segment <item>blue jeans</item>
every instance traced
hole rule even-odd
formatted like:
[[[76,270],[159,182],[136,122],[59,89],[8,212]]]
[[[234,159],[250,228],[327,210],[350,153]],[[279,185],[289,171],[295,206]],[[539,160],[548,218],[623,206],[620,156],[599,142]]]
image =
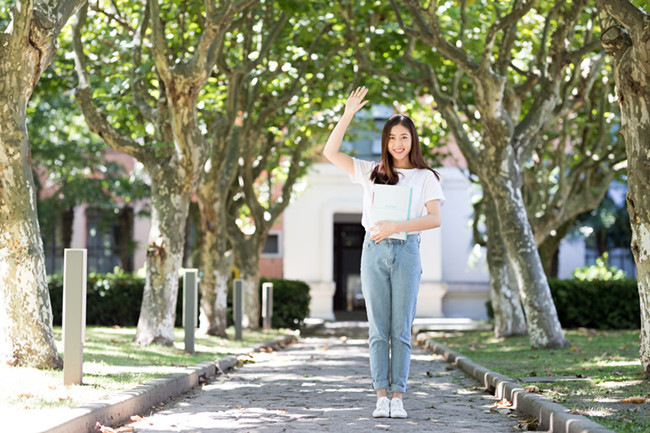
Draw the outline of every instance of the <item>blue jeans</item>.
[[[374,389],[389,389],[393,392],[406,392],[406,384],[410,367],[411,343],[411,327],[415,316],[417,296],[422,272],[419,250],[419,235],[409,235],[406,240],[386,239],[378,243],[369,239],[368,232],[364,240],[361,262],[361,276],[362,290],[365,301],[369,325],[369,348],[372,383]]]

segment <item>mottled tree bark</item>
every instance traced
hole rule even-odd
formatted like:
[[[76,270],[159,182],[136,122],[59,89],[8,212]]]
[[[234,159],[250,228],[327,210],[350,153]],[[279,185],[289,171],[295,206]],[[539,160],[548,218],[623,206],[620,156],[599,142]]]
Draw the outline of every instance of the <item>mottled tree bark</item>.
[[[650,190],[647,183],[650,178],[650,16],[642,11],[626,0],[596,0],[602,29],[601,41],[606,52],[614,57],[614,75],[617,86],[617,94],[621,112],[621,132],[625,138],[628,161],[628,187],[627,204],[632,232],[632,242],[631,247],[636,263],[641,312],[640,358],[646,377],[650,378]]]
[[[495,218],[488,218],[486,222],[487,226],[487,259],[490,275],[490,298],[494,314],[494,331],[495,337],[506,337],[518,335],[526,335],[527,331],[526,321],[519,296],[519,288],[499,229],[498,222]],[[483,199],[486,206],[486,213],[493,215],[496,211],[496,205],[488,194],[484,194]]]
[[[197,189],[197,194],[201,219],[202,235],[201,242],[200,269],[202,273],[200,284],[201,297],[199,323],[200,330],[209,335],[227,337],[226,331],[227,325],[227,305],[228,285],[230,274],[230,268],[233,261],[232,257],[225,257],[229,247],[225,222],[226,220],[221,197],[214,185],[204,178]]]
[[[55,346],[52,328],[52,314],[45,269],[43,246],[37,216],[36,200],[29,145],[25,122],[27,103],[42,73],[51,63],[56,53],[56,38],[72,14],[83,4],[83,0],[49,0],[36,3],[32,1],[17,1],[12,11],[12,20],[5,32],[0,34],[0,361],[12,365],[30,365],[40,368],[61,368],[62,363]]]

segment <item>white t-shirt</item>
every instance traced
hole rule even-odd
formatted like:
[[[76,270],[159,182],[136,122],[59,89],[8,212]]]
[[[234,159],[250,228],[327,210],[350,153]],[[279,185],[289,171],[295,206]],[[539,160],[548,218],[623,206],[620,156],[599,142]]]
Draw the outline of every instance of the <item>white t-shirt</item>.
[[[399,176],[399,182],[395,185],[402,186],[411,187],[413,192],[410,214],[412,219],[419,218],[427,213],[425,203],[432,200],[440,200],[441,207],[445,202],[445,198],[439,181],[433,172],[427,169],[405,169],[395,168]],[[373,192],[374,183],[370,179],[370,175],[372,171],[379,163],[374,161],[369,161],[353,158],[355,175],[351,176],[352,182],[360,184],[364,189],[362,224],[364,228],[368,231],[374,226],[371,213]],[[409,234],[416,234],[420,232],[409,232]]]

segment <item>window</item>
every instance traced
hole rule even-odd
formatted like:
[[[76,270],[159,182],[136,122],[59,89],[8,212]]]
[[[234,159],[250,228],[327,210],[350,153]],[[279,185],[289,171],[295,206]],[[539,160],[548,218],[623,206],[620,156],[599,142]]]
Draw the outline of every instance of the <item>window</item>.
[[[127,272],[133,272],[133,256],[130,246],[132,235],[133,212],[131,208],[115,209],[106,209],[90,208],[86,211],[87,251],[88,271],[103,273],[112,272],[116,266]]]
[[[280,232],[271,232],[268,236],[264,247],[262,251],[262,257],[281,257],[281,245]]]

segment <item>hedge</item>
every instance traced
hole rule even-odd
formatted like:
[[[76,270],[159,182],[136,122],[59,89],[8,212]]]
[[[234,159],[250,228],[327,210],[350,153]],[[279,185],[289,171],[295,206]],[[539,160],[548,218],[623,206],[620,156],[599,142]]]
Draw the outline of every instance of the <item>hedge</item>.
[[[561,325],[565,328],[626,329],[640,329],[640,303],[636,279],[627,279],[603,281],[597,280],[592,281],[548,279],[551,293]],[[487,304],[488,316],[493,319],[493,313],[490,300]]]
[[[602,281],[598,280],[590,281],[549,279],[552,295],[562,327],[575,328],[582,327],[600,329],[640,329],[640,303],[636,279],[629,279]]]
[[[273,307],[272,328],[283,328],[298,329],[302,327],[305,319],[309,313],[309,306],[311,298],[310,293],[310,287],[304,282],[296,280],[274,279],[262,279],[260,282],[260,299],[262,299],[261,291],[262,283],[267,282],[273,283]]]
[[[87,279],[86,318],[86,325],[111,326],[115,325],[124,326],[137,326],[145,283],[145,279],[128,274],[90,274]],[[297,329],[301,327],[309,312],[309,304],[310,300],[309,287],[306,283],[299,281],[277,279],[271,280],[261,279],[260,284],[260,300],[262,282],[270,281],[274,283],[273,300],[273,314],[272,327],[277,328],[286,328]],[[49,276],[49,290],[53,313],[54,325],[61,326],[62,322],[63,288],[63,279],[61,275]],[[182,278],[179,282],[179,291],[176,309],[176,327],[182,327]],[[229,296],[227,312],[230,324],[232,307]]]

